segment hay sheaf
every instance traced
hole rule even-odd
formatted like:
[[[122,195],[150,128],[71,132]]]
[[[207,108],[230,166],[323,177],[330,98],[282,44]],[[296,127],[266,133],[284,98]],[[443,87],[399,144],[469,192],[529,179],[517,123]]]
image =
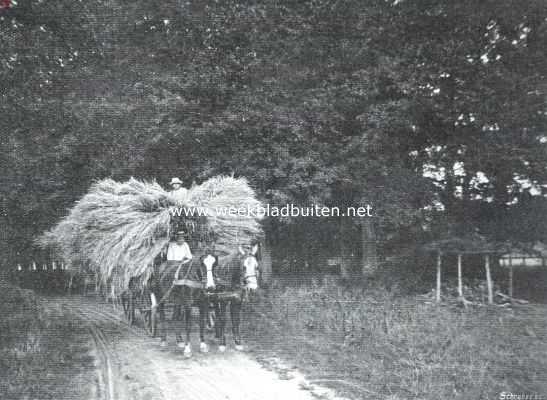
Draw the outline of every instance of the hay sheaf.
[[[220,177],[215,177],[208,180],[201,185],[193,187],[189,192],[188,201],[188,206],[201,209],[207,216],[207,225],[215,234],[214,246],[216,252],[226,255],[234,252],[234,245],[253,241],[263,234],[261,226],[259,222],[260,218],[255,212],[261,204],[257,199],[254,191],[244,178]],[[241,213],[234,212],[241,209]]]
[[[176,216],[178,207],[201,208],[201,212],[206,212],[207,217],[199,222],[207,224],[207,229],[213,232],[211,246],[221,253],[229,253],[239,244],[250,242],[263,234],[258,219],[252,215],[246,216],[218,213],[221,208],[238,207],[255,207],[259,204],[254,192],[244,178],[215,177],[189,190],[187,198],[183,200],[172,195],[155,182],[145,182],[134,179],[121,183],[108,179],[94,183],[88,192],[55,227],[37,239],[38,246],[49,248],[74,269],[89,269],[99,274],[103,282],[108,282],[114,295],[129,287],[130,278],[136,278],[145,283],[151,273],[154,261],[160,252],[166,248],[171,235],[172,219],[187,220],[192,217]]]

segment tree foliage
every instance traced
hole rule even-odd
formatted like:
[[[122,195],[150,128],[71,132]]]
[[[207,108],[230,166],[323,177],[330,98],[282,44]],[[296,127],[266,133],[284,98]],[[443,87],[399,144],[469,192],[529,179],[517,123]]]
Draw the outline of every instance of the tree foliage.
[[[190,1],[168,0],[161,3],[122,0],[56,1],[22,0],[0,15],[0,81],[9,82],[1,93],[2,224],[10,247],[23,252],[33,235],[52,225],[95,179],[157,178],[161,184],[177,174],[192,183],[222,173],[248,177],[264,199],[274,204],[374,205],[378,240],[398,240],[432,222],[431,209],[440,208],[457,219],[478,220],[472,211],[489,201],[504,210],[528,181],[538,191],[546,181],[545,92],[547,12],[543,1],[422,1],[346,0],[266,1],[260,0]],[[334,237],[320,238],[302,236],[306,240],[332,241]],[[317,221],[306,221],[302,225],[317,230]],[[271,221],[273,230],[280,229],[280,221]]]

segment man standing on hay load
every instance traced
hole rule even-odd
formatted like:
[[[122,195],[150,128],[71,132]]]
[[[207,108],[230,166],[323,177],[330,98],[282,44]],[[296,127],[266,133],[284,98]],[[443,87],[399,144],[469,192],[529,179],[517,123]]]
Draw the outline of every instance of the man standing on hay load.
[[[171,194],[179,201],[184,203],[186,201],[188,194],[188,190],[182,186],[183,184],[182,180],[176,177],[175,177],[171,180],[170,184],[172,188]]]

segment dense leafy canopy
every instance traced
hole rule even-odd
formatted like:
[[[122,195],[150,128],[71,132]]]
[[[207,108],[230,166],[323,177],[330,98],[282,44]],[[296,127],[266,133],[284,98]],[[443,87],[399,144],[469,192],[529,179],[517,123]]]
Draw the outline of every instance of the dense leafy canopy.
[[[52,225],[98,179],[156,178],[163,185],[174,175],[191,183],[222,173],[248,177],[266,201],[277,204],[373,205],[377,218],[372,219],[380,241],[395,241],[414,236],[441,214],[440,220],[472,221],[469,225],[496,232],[492,221],[505,221],[509,204],[521,200],[512,209],[529,206],[521,192],[524,185],[538,195],[546,182],[547,139],[546,134],[547,9],[544,1],[422,1],[348,0],[264,1],[260,0],[190,1],[168,0],[161,3],[118,0],[60,1],[23,0],[0,14],[0,82],[6,83],[0,90],[1,180],[3,250],[12,258],[27,249],[32,237]],[[290,231],[308,243],[340,240],[330,222],[305,220]],[[287,233],[280,226],[289,221],[270,221],[279,238]],[[309,232],[329,232],[326,238]]]

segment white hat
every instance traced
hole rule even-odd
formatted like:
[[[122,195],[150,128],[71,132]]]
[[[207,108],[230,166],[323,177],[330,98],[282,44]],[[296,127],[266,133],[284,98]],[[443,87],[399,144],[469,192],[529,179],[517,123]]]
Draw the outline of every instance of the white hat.
[[[183,182],[178,178],[174,177],[174,179],[173,177],[170,183],[170,185],[177,184],[181,184],[181,186]]]

